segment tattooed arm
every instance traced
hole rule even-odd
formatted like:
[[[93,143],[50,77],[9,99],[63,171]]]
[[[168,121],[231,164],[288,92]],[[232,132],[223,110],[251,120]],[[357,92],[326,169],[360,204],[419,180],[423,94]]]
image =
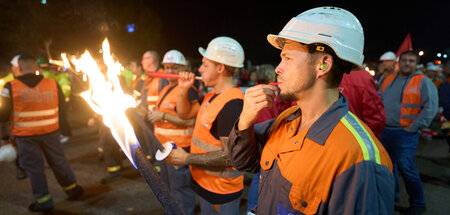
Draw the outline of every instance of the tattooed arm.
[[[165,161],[172,164],[179,165],[193,165],[198,166],[204,168],[209,168],[214,169],[219,168],[230,167],[232,166],[230,161],[227,143],[228,141],[228,137],[220,137],[221,142],[222,146],[220,150],[199,154],[187,153],[181,148],[177,148],[173,150],[169,156]]]

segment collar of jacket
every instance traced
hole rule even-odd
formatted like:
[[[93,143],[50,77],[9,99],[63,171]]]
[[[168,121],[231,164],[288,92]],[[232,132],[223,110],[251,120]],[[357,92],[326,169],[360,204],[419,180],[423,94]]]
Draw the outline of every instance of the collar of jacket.
[[[349,109],[348,108],[348,103],[345,97],[340,93],[339,95],[339,99],[326,111],[315,121],[306,134],[306,138],[310,139],[315,142],[321,145],[324,145],[330,134],[335,127],[340,121],[343,116],[348,113]],[[293,120],[301,116],[301,110],[299,109],[286,119],[288,122]]]

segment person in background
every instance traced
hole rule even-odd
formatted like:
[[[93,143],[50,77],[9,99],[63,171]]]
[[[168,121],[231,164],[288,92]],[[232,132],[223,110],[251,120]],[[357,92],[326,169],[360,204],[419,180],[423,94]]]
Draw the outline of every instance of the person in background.
[[[15,77],[21,76],[20,75],[20,70],[19,66],[18,61],[21,55],[15,55],[10,62],[11,66],[10,65],[11,72],[0,80],[0,89],[4,89],[2,88],[9,82],[15,79]],[[1,129],[0,127],[1,133],[1,140],[3,144],[12,143],[17,152],[17,144],[15,143],[14,136],[10,135],[11,131],[10,122],[5,122],[7,123],[0,123]],[[25,170],[20,166],[19,157],[18,155],[15,162],[16,170],[16,177],[18,180],[22,180],[27,178],[27,176]]]
[[[391,157],[393,164],[393,172],[395,177],[396,187],[395,197],[398,202],[399,194],[398,171],[402,174],[406,187],[409,196],[410,206],[404,214],[421,214],[426,208],[423,189],[419,173],[416,168],[414,159],[417,149],[419,141],[419,130],[428,127],[438,111],[438,94],[435,86],[422,72],[415,70],[420,57],[413,51],[406,51],[401,54],[399,58],[399,72],[387,76],[381,87],[382,98],[386,112],[386,125],[380,139]]]
[[[375,82],[380,89],[380,85],[381,86],[386,76],[395,72],[396,56],[394,52],[390,51],[388,51],[381,55],[379,61],[380,59],[381,63],[378,68],[378,77],[375,78]]]
[[[187,152],[190,152],[190,148],[195,118],[187,119],[181,119],[177,114],[177,107],[176,105],[180,88],[177,79],[168,79],[169,85],[162,89],[156,104],[155,111],[149,111],[148,120],[154,124],[154,133],[156,137],[162,144],[171,141],[175,144],[177,148],[181,148]],[[168,181],[166,183],[185,214],[188,215],[194,214],[195,202],[195,195],[190,185],[191,174],[188,165],[167,165]],[[184,55],[177,50],[169,50],[164,56],[162,63],[166,73],[177,74],[182,71],[186,65],[186,61]],[[191,105],[198,103],[198,93],[193,87],[188,90],[189,101]]]
[[[59,135],[59,130],[60,124],[66,123],[65,114],[64,96],[60,87],[54,80],[45,78],[35,74],[37,67],[36,61],[34,57],[27,55],[21,55],[18,61],[20,70],[20,75],[14,80],[6,84],[1,93],[2,105],[0,111],[0,121],[5,122],[12,118],[12,125],[11,132],[14,136],[18,147],[19,160],[20,164],[25,170],[30,180],[35,200],[29,207],[29,210],[33,212],[45,212],[53,209],[53,198],[49,192],[45,172],[45,162],[42,154],[44,154],[47,162],[55,175],[58,182],[71,200],[75,200],[82,195],[83,191],[82,187],[77,184],[75,177],[65,157],[63,148],[60,142]]]
[[[439,88],[439,85],[443,82],[437,77],[439,76],[438,72],[439,68],[437,65],[428,65],[426,71],[426,75],[433,83],[436,87],[437,88]]]
[[[141,63],[145,78],[143,82],[141,80],[142,88],[137,83],[135,88],[142,92],[143,98],[146,102],[147,110],[154,110],[154,108],[160,92],[168,83],[167,79],[157,78],[152,78],[146,75],[150,72],[163,72],[163,70],[160,66],[160,57],[156,51],[147,51],[143,54]]]

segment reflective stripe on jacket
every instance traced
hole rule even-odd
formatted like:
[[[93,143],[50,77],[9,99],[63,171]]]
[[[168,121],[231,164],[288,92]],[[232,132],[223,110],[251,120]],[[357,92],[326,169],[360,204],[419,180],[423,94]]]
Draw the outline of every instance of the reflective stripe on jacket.
[[[221,150],[222,145],[221,141],[217,139],[211,134],[210,130],[214,121],[215,121],[217,116],[224,106],[230,101],[234,99],[243,99],[244,96],[242,92],[239,88],[231,88],[221,93],[210,103],[209,101],[215,94],[214,90],[210,91],[205,97],[197,115],[191,146],[191,153],[205,153],[207,152]],[[203,188],[211,192],[219,194],[229,194],[237,192],[243,189],[243,173],[233,168],[225,168],[214,170],[208,170],[192,165],[190,167],[193,179]]]
[[[58,90],[56,81],[48,78],[43,78],[38,85],[32,88],[29,87],[20,81],[16,80],[11,81],[12,95],[13,111],[12,122],[13,120],[12,130],[12,134],[19,136],[30,136],[46,134],[53,132],[59,129],[58,100]]]
[[[420,88],[422,81],[425,76],[426,75],[420,74],[415,75],[407,81],[406,86],[403,91],[402,95],[400,123],[402,127],[407,127],[411,125],[413,121],[417,118],[420,113],[422,109],[421,97]],[[381,93],[384,93],[385,89],[392,83],[397,76],[392,74],[387,76],[382,86]]]
[[[168,141],[174,141],[178,147],[189,147],[191,143],[193,130],[193,126],[179,126],[171,123],[167,121],[159,121],[154,123],[154,134],[162,144]],[[168,114],[177,115],[177,113],[175,109],[179,90],[179,86],[175,86],[166,96],[167,91],[173,86],[167,85],[161,92],[156,104],[156,110],[164,112]]]

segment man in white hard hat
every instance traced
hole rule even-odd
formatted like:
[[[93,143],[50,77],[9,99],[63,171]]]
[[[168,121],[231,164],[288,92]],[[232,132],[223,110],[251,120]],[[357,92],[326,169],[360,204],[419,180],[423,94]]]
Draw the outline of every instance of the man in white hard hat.
[[[438,73],[439,67],[436,65],[428,65],[426,71],[426,75],[433,83],[436,87],[437,88],[438,88],[442,81],[437,77],[439,76]]]
[[[201,213],[205,215],[216,214],[239,214],[239,204],[243,189],[243,174],[232,167],[228,154],[227,138],[242,109],[244,95],[241,90],[234,85],[233,72],[238,68],[243,68],[244,52],[240,44],[232,38],[222,36],[214,39],[209,43],[207,49],[199,48],[199,52],[203,57],[199,71],[205,86],[214,89],[206,94],[201,105],[197,103],[191,103],[188,98],[188,91],[194,82],[194,73],[179,73],[182,77],[178,83],[180,89],[177,102],[177,112],[180,117],[186,119],[196,117],[191,146],[191,154],[179,148],[174,149],[166,161],[178,165],[190,165],[192,179],[192,188],[198,194],[200,201]]]
[[[385,77],[390,74],[394,73],[395,66],[396,60],[396,56],[394,52],[390,51],[388,51],[381,55],[379,61],[381,61],[381,63],[379,67],[378,68],[378,77],[376,78],[376,82],[380,87]]]
[[[348,73],[351,69],[360,68],[363,61],[363,49],[364,39],[362,26],[353,14],[343,9],[335,7],[320,7],[306,11],[291,19],[278,35],[268,35],[267,39],[271,45],[281,50],[281,61],[277,68],[280,95],[283,100],[296,101],[297,105],[285,110],[275,119],[262,124],[252,125],[261,109],[271,106],[276,88],[269,85],[259,85],[246,90],[243,110],[230,135],[229,146],[231,162],[237,170],[255,172],[261,171],[258,203],[255,214],[394,214],[394,179],[392,173],[392,164],[386,151],[370,129],[359,119],[349,111],[347,99],[339,91],[339,85],[344,73]]]
[[[180,88],[177,79],[168,79],[169,84],[161,90],[155,107],[155,111],[149,111],[148,120],[154,124],[154,133],[156,137],[161,143],[165,143],[171,141],[179,148],[189,153],[190,151],[195,116],[189,119],[181,119],[177,114],[177,100]],[[194,214],[195,202],[195,195],[190,185],[191,175],[188,165],[167,165],[168,180],[166,183],[185,214],[190,215]],[[177,50],[170,50],[165,54],[162,62],[165,73],[178,74],[186,68],[186,60],[183,54]],[[198,104],[198,93],[192,86],[188,91],[188,100],[191,105]]]

